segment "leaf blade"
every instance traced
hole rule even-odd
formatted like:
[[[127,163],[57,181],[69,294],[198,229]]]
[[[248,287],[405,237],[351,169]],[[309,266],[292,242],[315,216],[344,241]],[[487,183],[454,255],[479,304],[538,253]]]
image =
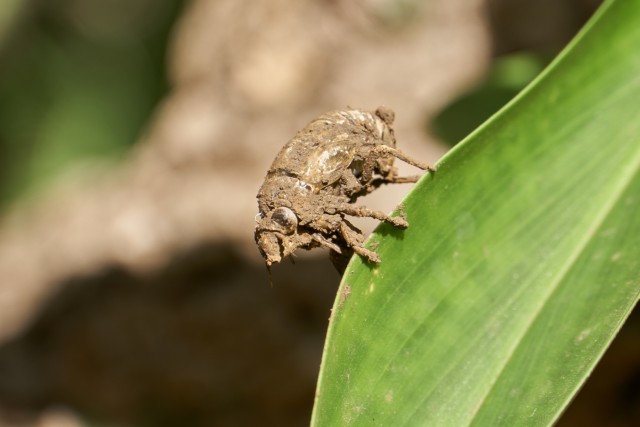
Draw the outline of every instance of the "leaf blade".
[[[412,227],[404,234],[383,225],[373,240],[383,242],[378,249],[384,263],[373,271],[356,259],[347,271],[341,289],[350,284],[350,299],[337,300],[328,336],[312,425],[363,425],[392,423],[396,425],[546,425],[555,419],[598,359],[638,299],[640,283],[632,274],[640,269],[640,246],[622,235],[612,240],[603,234],[617,223],[629,230],[640,230],[632,212],[640,206],[640,123],[636,99],[640,97],[640,55],[634,47],[640,42],[638,3],[610,1],[552,66],[518,98],[446,156],[437,174],[421,181],[404,203]],[[568,350],[576,337],[592,346],[580,359],[569,358],[559,365],[544,357]],[[597,281],[612,283],[603,272],[613,259],[617,263],[615,283],[623,283],[613,295]],[[566,379],[549,386],[550,372],[557,374],[557,365],[565,368]],[[513,385],[523,381],[530,386],[520,392]],[[602,317],[611,312],[607,319],[588,317],[596,312]],[[593,304],[594,294],[607,303]],[[560,324],[558,314],[570,316]],[[558,324],[572,328],[551,328]]]

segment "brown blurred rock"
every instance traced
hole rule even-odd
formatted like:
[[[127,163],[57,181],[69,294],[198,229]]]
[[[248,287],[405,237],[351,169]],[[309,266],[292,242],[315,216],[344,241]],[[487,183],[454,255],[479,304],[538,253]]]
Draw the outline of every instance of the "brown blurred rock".
[[[488,61],[489,47],[481,0],[416,2],[409,16],[394,10],[394,2],[376,2],[271,0],[261,2],[193,0],[176,28],[169,57],[173,88],[159,108],[141,144],[119,168],[90,165],[72,173],[41,198],[13,210],[0,224],[0,406],[6,414],[36,417],[31,426],[47,408],[67,407],[86,415],[134,425],[307,425],[329,309],[339,279],[322,250],[300,258],[297,264],[274,269],[273,288],[268,286],[268,277],[253,240],[256,192],[273,157],[294,132],[320,113],[349,105],[369,109],[383,104],[395,109],[398,146],[410,155],[433,163],[445,150],[423,132],[424,119],[481,75]],[[390,211],[410,187],[396,186],[367,201],[369,207]]]
[[[328,321],[328,308],[334,296],[339,275],[327,278],[323,261],[302,261],[296,266],[306,272],[304,279],[292,280],[293,274],[279,271],[273,276],[278,285],[269,288],[265,267],[248,264],[225,243],[200,248],[176,258],[164,268],[141,277],[118,267],[108,267],[89,276],[73,278],[62,284],[23,333],[0,346],[0,402],[14,414],[36,413],[54,402],[62,402],[92,417],[111,420],[124,425],[171,426],[268,426],[301,425],[308,422],[322,344],[322,337]]]

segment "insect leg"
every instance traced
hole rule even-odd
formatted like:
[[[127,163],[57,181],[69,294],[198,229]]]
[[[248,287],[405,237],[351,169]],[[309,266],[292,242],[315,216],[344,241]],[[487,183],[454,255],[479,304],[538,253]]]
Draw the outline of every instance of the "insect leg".
[[[427,164],[417,160],[405,154],[396,148],[382,144],[377,146],[372,150],[372,154],[376,153],[379,154],[386,153],[390,154],[406,163],[424,170],[428,170],[432,172],[437,170],[431,166]]]
[[[415,183],[422,177],[419,175],[411,175],[413,176],[400,177],[394,176],[386,180],[386,183]]]
[[[354,252],[365,258],[369,261],[376,264],[380,262],[380,259],[377,253],[367,249],[362,246],[362,241],[363,239],[362,232],[346,220],[344,220],[340,225],[340,232],[348,246],[352,248]]]
[[[374,211],[365,207],[361,206],[355,206],[346,204],[342,204],[337,207],[338,211],[351,216],[360,217],[368,217],[376,219],[387,222],[397,227],[403,228],[407,228],[408,224],[406,220],[401,216],[391,217],[382,212],[378,211]]]
[[[341,248],[339,246],[332,242],[326,239],[325,237],[318,233],[316,233],[311,236],[312,239],[321,245],[326,247],[336,252],[341,254],[342,252]]]
[[[366,187],[361,184],[351,170],[347,168],[344,172],[340,178],[340,182],[342,186],[344,193],[348,196],[352,196],[364,192],[366,193]]]
[[[384,184],[392,184],[411,183],[415,183],[422,177],[419,175],[413,175],[415,176],[400,177],[394,176],[390,176],[382,178],[376,178],[370,181],[368,187],[368,191],[370,192]]]
[[[378,187],[385,182],[377,180],[372,180],[373,174],[376,170],[377,163],[380,157],[379,153],[374,148],[366,155],[364,160],[361,178],[364,183],[367,183],[367,187],[371,188],[372,190]],[[388,166],[385,171],[377,170],[386,178],[391,177],[395,175],[395,170],[392,159],[387,166]]]

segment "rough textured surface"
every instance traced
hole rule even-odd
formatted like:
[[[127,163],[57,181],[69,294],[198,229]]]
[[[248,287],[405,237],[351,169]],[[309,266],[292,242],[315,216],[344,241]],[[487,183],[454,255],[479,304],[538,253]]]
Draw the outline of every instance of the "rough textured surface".
[[[370,262],[379,263],[380,259],[377,254],[363,246],[364,234],[347,220],[346,216],[374,218],[405,229],[408,225],[402,215],[394,217],[353,204],[361,196],[368,194],[384,184],[416,182],[419,177],[399,177],[393,164],[395,158],[399,158],[416,167],[433,170],[430,166],[407,156],[397,149],[393,128],[394,112],[384,107],[379,107],[376,111],[346,110],[323,114],[297,133],[280,151],[269,169],[257,196],[259,210],[255,234],[256,242],[268,266],[279,262],[299,248],[307,249],[323,246],[343,257],[349,257],[355,252]]]

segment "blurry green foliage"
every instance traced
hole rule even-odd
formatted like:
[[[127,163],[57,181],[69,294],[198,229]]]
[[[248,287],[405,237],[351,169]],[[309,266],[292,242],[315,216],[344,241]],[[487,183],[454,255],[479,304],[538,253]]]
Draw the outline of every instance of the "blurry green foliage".
[[[0,4],[0,46],[2,45],[2,41],[4,40],[12,25],[12,24],[16,18],[16,15],[20,8],[21,0],[3,0]]]
[[[431,121],[430,127],[433,133],[447,144],[453,146],[497,111],[508,102],[539,74],[550,59],[533,53],[518,53],[497,58],[492,64],[487,76],[480,84],[462,95],[447,106]]]
[[[181,5],[180,0],[135,0],[131,2],[96,0],[77,2],[70,0],[54,0],[46,2],[22,2],[20,13],[0,12],[0,16],[10,16],[14,19],[0,20],[0,37],[5,35],[0,44],[0,210],[21,195],[38,189],[77,160],[116,158],[135,142],[155,105],[166,89],[164,50],[170,29]]]

